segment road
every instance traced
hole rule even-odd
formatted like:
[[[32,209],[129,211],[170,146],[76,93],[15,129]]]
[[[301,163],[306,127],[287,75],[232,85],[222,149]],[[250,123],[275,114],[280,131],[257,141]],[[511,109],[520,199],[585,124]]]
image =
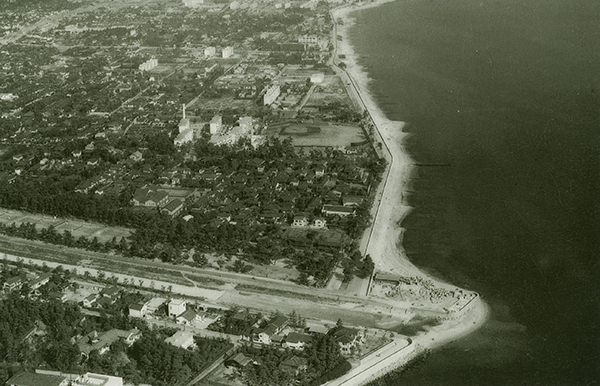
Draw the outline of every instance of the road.
[[[236,306],[266,312],[280,311],[286,313],[295,311],[299,314],[334,322],[341,318],[349,324],[380,328],[394,322],[400,323],[409,313],[406,305],[386,299],[349,296],[336,291],[302,286],[289,282],[229,272],[208,270],[153,261],[113,256],[51,245],[38,242],[0,236],[0,252],[4,253],[9,260],[16,261],[20,259],[40,265],[45,264],[51,267],[61,265],[67,269],[75,269],[82,276],[86,271],[93,276],[97,276],[100,271],[105,272],[107,278],[113,276],[121,283],[126,282],[148,289],[171,289],[171,293],[190,297],[201,298],[217,307],[227,307]],[[182,272],[186,276],[206,280],[201,287],[180,284],[183,280]],[[156,278],[156,268],[161,268],[160,280]],[[215,283],[216,279],[227,284]],[[145,273],[155,275],[149,278]],[[170,278],[180,279],[175,281]]]

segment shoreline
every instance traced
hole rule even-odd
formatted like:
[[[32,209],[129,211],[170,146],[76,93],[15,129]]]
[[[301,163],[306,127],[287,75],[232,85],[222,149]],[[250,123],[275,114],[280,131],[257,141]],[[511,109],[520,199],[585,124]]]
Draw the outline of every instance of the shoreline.
[[[383,179],[376,192],[375,213],[371,229],[361,245],[365,254],[370,254],[375,264],[375,272],[379,271],[404,276],[417,276],[433,281],[436,286],[451,288],[457,287],[430,276],[411,263],[402,245],[402,236],[405,229],[400,225],[412,209],[405,200],[406,189],[412,174],[414,162],[404,146],[405,140],[411,134],[401,131],[406,122],[389,120],[377,104],[369,88],[370,78],[366,71],[358,63],[358,56],[349,41],[349,30],[355,23],[354,12],[382,5],[396,0],[378,0],[357,7],[345,6],[330,10],[334,25],[334,52],[331,66],[343,79],[347,89],[370,115],[376,128],[376,140],[382,143],[382,152],[388,163]],[[395,350],[388,350],[384,356],[374,353],[363,359],[360,364],[342,377],[327,383],[327,385],[353,385],[369,383],[394,370],[401,368],[422,354],[464,337],[479,329],[489,318],[489,307],[477,293],[472,303],[458,319],[443,320],[440,324],[412,338],[408,346]],[[345,55],[345,69],[337,67],[339,53]],[[339,20],[343,21],[342,25],[338,24]]]

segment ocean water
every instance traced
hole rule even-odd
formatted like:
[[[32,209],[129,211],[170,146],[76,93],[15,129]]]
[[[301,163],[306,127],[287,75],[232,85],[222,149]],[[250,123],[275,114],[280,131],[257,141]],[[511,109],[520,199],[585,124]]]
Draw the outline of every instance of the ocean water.
[[[480,331],[432,353],[427,359],[380,383],[386,385],[584,385],[600,383],[600,293],[599,289],[600,231],[600,0],[401,0],[355,13],[357,21],[350,34],[360,61],[372,79],[370,89],[388,118],[408,122],[404,129],[412,134],[406,144],[417,165],[409,199],[415,209],[403,224],[407,229],[403,242],[413,262],[436,276],[477,291],[492,307],[492,318]]]

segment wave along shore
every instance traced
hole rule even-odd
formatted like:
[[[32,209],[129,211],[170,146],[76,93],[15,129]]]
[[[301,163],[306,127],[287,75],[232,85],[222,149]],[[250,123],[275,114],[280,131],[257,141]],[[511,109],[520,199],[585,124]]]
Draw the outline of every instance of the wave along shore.
[[[356,11],[378,6],[395,0],[378,0],[358,7],[344,6],[332,10],[331,15],[335,24],[333,39],[335,43],[334,64],[336,55],[343,55],[344,70],[333,67],[348,86],[348,90],[369,113],[376,127],[375,140],[383,144],[383,154],[388,162],[388,166],[378,190],[375,203],[376,213],[373,223],[373,229],[365,247],[366,253],[370,254],[375,264],[375,270],[394,274],[400,276],[417,276],[432,281],[437,286],[451,290],[457,287],[428,276],[410,262],[401,243],[403,230],[400,225],[402,220],[409,214],[411,208],[406,202],[406,192],[414,163],[403,145],[408,134],[401,131],[406,122],[388,120],[368,90],[369,76],[358,63],[358,57],[349,41],[349,30],[355,21],[350,14]],[[360,385],[374,380],[388,372],[403,366],[423,353],[468,335],[483,325],[488,317],[488,307],[477,294],[461,316],[454,318],[450,318],[410,339],[398,337],[390,344],[364,358],[360,365],[354,368],[346,375],[330,382],[326,385]]]

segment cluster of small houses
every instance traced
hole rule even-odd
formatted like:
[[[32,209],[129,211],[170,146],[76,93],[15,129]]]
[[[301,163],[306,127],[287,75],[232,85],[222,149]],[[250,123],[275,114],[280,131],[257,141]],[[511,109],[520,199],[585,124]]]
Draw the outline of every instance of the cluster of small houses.
[[[295,328],[289,325],[289,319],[284,316],[278,316],[268,321],[265,327],[260,327],[258,323],[246,330],[241,336],[241,340],[253,344],[264,345],[301,350],[318,334],[328,334],[334,337],[343,354],[351,354],[354,348],[364,343],[364,334],[362,330],[343,326],[329,329],[322,325],[314,325],[305,329]],[[205,319],[206,313],[195,311],[186,300],[176,298],[169,300],[157,296],[149,300],[132,303],[128,306],[129,316],[136,318],[148,318],[166,303],[168,316],[183,326],[194,327]],[[86,335],[74,337],[73,343],[77,344],[82,356],[87,357],[95,350],[101,355],[109,351],[112,344],[119,340],[130,346],[143,336],[139,329],[124,330],[112,329],[104,332],[94,331]],[[80,303],[86,308],[105,308],[115,303],[121,295],[121,290],[115,286],[107,286],[102,288],[98,287],[99,292],[90,294]],[[174,346],[186,349],[194,347],[194,333],[189,329],[183,328],[164,340]],[[306,360],[300,356],[294,355],[282,362],[281,367],[296,373],[306,368]],[[239,353],[225,361],[225,365],[241,368],[257,363],[243,354]],[[29,386],[29,381],[35,382],[45,377],[37,374],[23,373],[9,385],[20,386]],[[49,281],[51,276],[45,272],[27,280],[33,292]],[[7,280],[2,287],[6,293],[20,289],[24,283],[24,277],[15,277]],[[27,336],[44,333],[46,327],[37,324]],[[232,316],[233,319],[245,320],[247,312],[241,311]],[[57,294],[57,300],[65,300],[65,294]],[[63,385],[57,381],[56,385]]]
[[[297,349],[303,349],[305,345],[311,341],[314,334],[332,334],[340,346],[342,353],[349,354],[356,345],[364,343],[364,337],[361,330],[345,327],[330,329],[321,326],[314,326],[309,328],[304,332],[298,332],[288,326],[289,319],[284,316],[279,316],[269,322],[265,328],[253,327],[248,330],[241,336],[242,340],[258,344],[273,345]],[[193,326],[204,319],[204,314],[196,311],[187,306],[186,300],[180,299],[171,299],[168,303],[168,316],[174,318],[178,324],[185,326]],[[166,300],[162,298],[154,298],[148,301],[134,303],[129,306],[129,316],[139,318],[144,318],[154,313],[159,306],[163,304]],[[180,347],[187,348],[193,345],[193,335],[188,331],[180,331],[170,338],[168,342]],[[233,316],[234,319],[246,320],[246,313],[242,311]]]
[[[242,339],[249,342],[267,345],[271,345],[302,350],[306,344],[310,343],[315,335],[322,334],[328,334],[332,335],[340,347],[342,353],[346,354],[350,354],[353,348],[364,343],[364,335],[361,330],[347,327],[335,327],[330,329],[320,325],[315,325],[307,328],[302,332],[298,332],[296,329],[288,327],[288,318],[284,316],[279,316],[269,322],[266,327],[261,328],[255,327],[251,328],[242,335]],[[239,314],[241,318],[244,315]]]
[[[281,173],[274,170],[265,171],[265,161],[257,158],[249,161],[246,166],[247,170],[239,170],[227,176],[223,176],[216,168],[205,170],[194,177],[189,169],[183,168],[163,173],[159,179],[160,185],[147,185],[136,190],[131,201],[134,207],[157,208],[163,213],[172,217],[180,215],[187,206],[192,214],[215,210],[219,212],[218,219],[232,223],[244,222],[256,216],[255,220],[266,223],[280,223],[291,213],[295,214],[292,225],[296,227],[326,228],[326,220],[322,217],[309,215],[303,211],[314,213],[319,209],[323,217],[335,215],[342,217],[354,214],[356,209],[366,198],[369,191],[370,174],[359,167],[356,171],[360,183],[346,183],[326,174],[326,162],[315,162],[311,169],[297,171],[289,170]],[[327,193],[321,197],[313,197],[305,208],[297,208],[297,201],[302,196],[300,192],[311,191],[310,185],[319,183]],[[184,189],[174,187],[185,178],[196,178],[212,186],[210,189]],[[230,195],[235,191],[243,192],[241,200]],[[269,203],[261,204],[259,197],[270,197]],[[256,215],[252,215],[257,207],[260,213]],[[294,188],[300,189],[298,193]]]
[[[40,296],[39,288],[48,283],[51,278],[51,274],[47,273],[36,274],[32,273],[28,273],[26,276],[17,276],[9,278],[5,281],[2,288],[3,288],[4,293],[9,293],[23,288],[23,285],[27,285],[30,291],[30,295],[32,298],[36,298]],[[48,293],[48,296],[57,300],[64,301],[67,295],[61,292],[55,291]]]

